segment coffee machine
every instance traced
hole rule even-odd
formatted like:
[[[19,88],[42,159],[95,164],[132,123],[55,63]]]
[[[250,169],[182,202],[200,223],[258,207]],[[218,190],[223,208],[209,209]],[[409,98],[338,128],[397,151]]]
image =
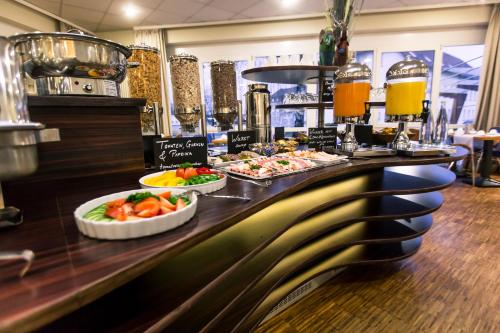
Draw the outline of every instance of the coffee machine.
[[[257,143],[268,143],[272,141],[271,126],[271,109],[270,94],[267,84],[257,83],[248,85],[248,91],[245,95],[246,100],[247,130],[256,130],[256,139]]]

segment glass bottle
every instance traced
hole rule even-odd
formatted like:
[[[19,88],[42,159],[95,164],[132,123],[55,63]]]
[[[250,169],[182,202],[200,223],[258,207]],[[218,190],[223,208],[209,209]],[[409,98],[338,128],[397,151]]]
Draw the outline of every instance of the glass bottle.
[[[444,100],[443,102],[442,100],[440,110],[437,119],[435,129],[433,142],[437,145],[446,145],[447,141],[448,122],[448,118]]]

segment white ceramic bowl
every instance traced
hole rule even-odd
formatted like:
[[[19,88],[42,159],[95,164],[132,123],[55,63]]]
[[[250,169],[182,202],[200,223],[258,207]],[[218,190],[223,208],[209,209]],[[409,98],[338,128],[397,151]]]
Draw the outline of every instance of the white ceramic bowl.
[[[159,194],[166,191],[163,187],[162,189],[148,189],[147,191],[139,189],[111,194],[86,202],[77,208],[74,213],[75,220],[79,230],[85,235],[93,238],[104,239],[128,239],[142,237],[156,234],[179,227],[187,222],[193,217],[196,212],[197,206],[197,196],[193,193],[190,198],[191,202],[187,207],[178,211],[165,215],[149,218],[119,222],[121,221],[102,222],[94,221],[83,218],[86,213],[104,203],[121,198],[125,198],[129,195],[135,193],[148,191],[154,194]],[[184,190],[172,190],[172,195],[177,195],[186,191]]]
[[[144,180],[148,178],[158,176],[164,173],[166,171],[158,172],[144,176],[139,179],[140,186],[144,189],[157,189],[161,188],[165,191],[172,190],[180,190],[185,191],[194,190],[198,191],[203,194],[205,194],[217,191],[225,187],[227,182],[227,176],[225,176],[220,180],[204,184],[199,185],[177,186],[154,186],[145,184]]]

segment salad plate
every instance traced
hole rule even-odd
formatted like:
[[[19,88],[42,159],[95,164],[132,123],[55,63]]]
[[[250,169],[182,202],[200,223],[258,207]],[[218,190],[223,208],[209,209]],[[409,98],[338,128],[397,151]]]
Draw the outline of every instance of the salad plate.
[[[178,227],[186,223],[195,215],[197,207],[197,195],[193,192],[189,193],[179,190],[174,190],[167,192],[163,189],[133,190],[116,193],[100,197],[84,203],[75,210],[74,217],[78,228],[84,235],[94,238],[112,240],[137,238],[161,233]],[[155,200],[159,201],[158,205]]]
[[[182,190],[186,191],[193,190],[205,194],[211,193],[219,190],[225,187],[227,183],[227,176],[214,169],[202,168],[194,168],[185,163],[179,168],[175,170],[164,171],[158,172],[144,176],[139,179],[140,186],[144,189],[161,188],[165,190]]]

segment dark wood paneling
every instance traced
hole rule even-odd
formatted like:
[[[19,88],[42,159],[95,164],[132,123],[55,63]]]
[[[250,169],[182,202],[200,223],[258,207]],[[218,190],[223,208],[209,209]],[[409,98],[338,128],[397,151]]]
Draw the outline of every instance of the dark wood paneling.
[[[32,121],[44,123],[47,128],[56,128],[60,130],[61,141],[38,144],[39,168],[34,174],[21,180],[11,182],[11,189],[16,183],[21,187],[29,183],[44,181],[58,181],[64,179],[144,170],[144,157],[139,113],[145,101],[141,99],[127,99],[100,97],[52,97],[30,97],[28,104]],[[6,197],[16,197],[15,193],[7,193]]]
[[[83,96],[28,96],[28,103],[30,106],[41,107],[46,107],[61,106],[65,107],[69,106],[74,107],[81,107],[82,105],[90,107],[130,107],[145,106],[145,99],[131,98],[103,97]]]

